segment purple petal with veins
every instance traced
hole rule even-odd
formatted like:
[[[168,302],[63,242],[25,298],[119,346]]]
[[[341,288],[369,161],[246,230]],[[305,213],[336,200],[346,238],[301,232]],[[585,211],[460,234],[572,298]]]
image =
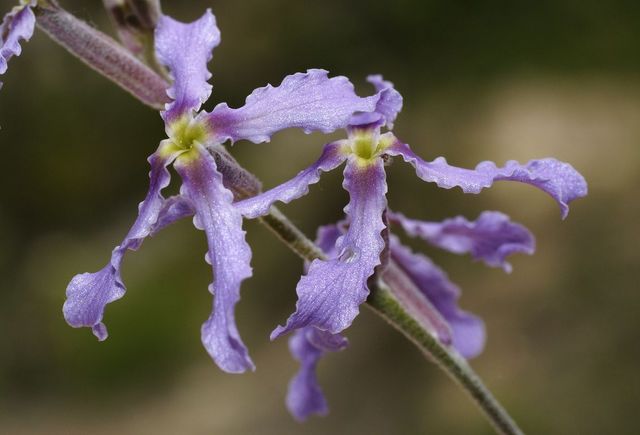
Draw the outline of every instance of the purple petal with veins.
[[[437,183],[439,187],[446,188],[459,187],[466,193],[478,193],[483,189],[489,187],[496,181],[516,181],[532,185],[542,190],[554,198],[561,208],[561,212],[563,219],[567,216],[570,202],[587,194],[587,185],[585,179],[569,164],[550,158],[529,161],[525,166],[515,161],[509,161],[502,167],[498,167],[491,161],[480,162],[474,170],[461,168],[449,165],[442,156],[431,162],[424,161],[412,151],[408,145],[397,142],[386,150],[387,154],[394,156],[398,155],[416,168],[417,175],[425,181]]]
[[[390,240],[391,246],[391,256],[393,260],[415,284],[423,294],[439,312],[449,325],[453,334],[453,345],[464,358],[471,358],[478,355],[483,349],[485,341],[485,329],[482,320],[477,317],[458,308],[457,301],[460,295],[460,289],[449,280],[445,272],[435,265],[425,256],[413,253],[410,249],[402,245],[393,235]]]
[[[289,348],[294,358],[300,362],[300,369],[290,382],[286,399],[286,405],[291,414],[299,421],[305,421],[311,414],[326,415],[328,411],[328,407],[317,378],[316,369],[319,360],[325,353],[338,351],[344,349],[348,344],[347,340],[339,334],[331,334],[312,327],[307,327],[297,330],[289,339]]]
[[[398,224],[412,237],[418,237],[438,247],[457,254],[464,254],[469,253],[477,260],[481,260],[491,267],[501,267],[507,272],[511,272],[511,265],[506,261],[506,257],[515,253],[533,254],[535,247],[535,238],[524,226],[514,223],[503,213],[492,211],[485,211],[474,221],[469,221],[461,216],[445,220],[441,222],[428,222],[410,219],[399,213],[387,213],[390,222]]]
[[[385,195],[387,190],[383,161],[379,158],[366,166],[360,166],[355,159],[349,159],[345,169],[343,186],[350,194],[350,203],[345,209],[349,225],[347,233],[336,242],[337,254],[326,260],[315,260],[310,264],[308,272],[299,282],[297,288],[298,300],[295,313],[290,316],[285,326],[278,326],[271,335],[272,340],[294,329],[310,326],[335,334],[340,332],[349,326],[358,313],[360,304],[364,302],[369,293],[367,280],[374,272],[375,267],[380,264],[380,255],[384,247],[384,242],[381,233],[385,227],[382,216],[387,204]]]
[[[28,41],[33,34],[35,25],[35,16],[31,8],[35,5],[34,1],[27,2],[27,4],[15,7],[8,13],[4,17],[0,29],[0,75],[4,74],[7,70],[10,58],[21,54],[20,40]],[[2,86],[2,82],[0,82],[0,89]]]
[[[380,97],[376,95],[364,98],[357,96],[352,85],[346,77],[341,76],[329,78],[326,70],[312,69],[304,73],[299,73],[287,76],[279,86],[275,87],[270,85],[254,90],[247,98],[244,106],[236,109],[228,107],[226,103],[218,104],[208,116],[209,124],[220,142],[227,140],[236,141],[244,139],[257,143],[268,142],[273,134],[286,128],[301,128],[307,133],[317,131],[328,133],[347,126],[352,114],[359,111],[373,112]]]
[[[216,18],[208,9],[202,17],[192,23],[181,23],[165,15],[161,16],[155,31],[155,51],[159,62],[168,68],[174,81],[166,93],[174,100],[167,105],[162,117],[167,121],[174,120],[189,111],[198,111],[201,106],[209,97],[212,87],[207,81],[212,77],[207,68],[207,63],[212,59],[212,51],[220,42],[220,32],[216,24]]]
[[[166,167],[174,159],[175,155],[164,158],[157,152],[149,157],[149,162],[151,166],[150,177],[150,186],[145,200],[140,204],[138,217],[121,244],[113,250],[110,262],[101,270],[95,273],[87,273],[76,275],[69,284],[66,290],[67,298],[62,309],[67,323],[73,327],[91,327],[94,334],[101,341],[107,338],[107,330],[102,321],[106,305],[122,297],[126,290],[120,275],[120,269],[123,257],[127,250],[137,250],[141,245],[144,239],[149,236],[158,219],[159,214],[164,202],[160,191],[169,184],[170,175]]]
[[[317,183],[322,172],[327,172],[334,169],[344,162],[346,156],[341,151],[342,141],[325,145],[322,155],[314,164],[303,170],[292,179],[281,184],[274,188],[250,198],[235,203],[235,207],[247,218],[255,218],[267,214],[274,203],[278,201],[288,203],[307,194],[309,190],[309,185]]]
[[[232,373],[240,373],[248,370],[254,370],[254,366],[240,337],[235,321],[235,306],[240,298],[240,283],[252,274],[250,265],[251,251],[245,239],[245,233],[242,228],[242,216],[233,206],[233,193],[223,186],[222,175],[218,172],[215,161],[211,154],[199,144],[195,144],[190,153],[197,153],[197,157],[190,155],[178,158],[173,166],[183,179],[181,195],[190,199],[195,211],[194,226],[205,231],[208,244],[206,259],[212,266],[215,278],[209,289],[214,296],[213,312],[201,329],[202,342],[209,353],[222,370]]]

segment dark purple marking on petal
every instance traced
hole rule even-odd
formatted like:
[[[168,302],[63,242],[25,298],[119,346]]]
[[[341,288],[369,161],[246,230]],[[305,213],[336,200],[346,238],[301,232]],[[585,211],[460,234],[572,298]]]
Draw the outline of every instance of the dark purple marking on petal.
[[[312,69],[304,73],[297,73],[286,77],[277,88],[270,85],[254,90],[247,98],[244,106],[236,109],[228,107],[226,103],[221,103],[208,115],[211,128],[220,142],[230,140],[234,142],[243,139],[256,143],[268,142],[273,134],[286,128],[301,128],[307,133],[317,131],[328,133],[347,126],[352,114],[359,111],[369,112],[375,109],[379,97],[376,95],[364,98],[357,96],[351,83],[346,77],[341,76],[329,78],[326,70]]]
[[[422,293],[438,311],[448,324],[453,334],[452,344],[464,358],[473,358],[483,351],[486,335],[483,321],[477,317],[458,308],[457,301],[460,295],[460,289],[448,279],[446,273],[425,256],[413,253],[410,249],[402,245],[397,238],[392,236],[390,240],[392,259],[413,282]]]
[[[385,151],[388,155],[399,156],[415,167],[418,177],[428,182],[435,182],[439,187],[446,188],[460,187],[466,193],[478,193],[483,189],[491,186],[494,181],[516,181],[532,185],[544,191],[557,201],[560,207],[562,218],[567,216],[570,202],[587,194],[587,185],[585,179],[569,164],[550,158],[529,161],[525,166],[515,161],[508,161],[504,167],[498,167],[491,161],[480,162],[474,170],[461,168],[449,165],[442,156],[431,162],[424,161],[412,151],[408,145],[397,142]]]
[[[162,157],[159,151],[150,156],[148,160],[151,166],[150,177],[150,186],[145,200],[140,203],[138,217],[122,242],[113,250],[110,262],[101,270],[95,273],[87,273],[76,275],[69,284],[66,290],[67,298],[62,309],[67,323],[73,327],[91,327],[94,333],[100,341],[107,339],[107,330],[102,321],[106,305],[122,297],[126,290],[120,275],[120,269],[123,257],[127,250],[137,250],[156,224],[164,202],[161,192],[170,182],[170,174],[166,167],[175,158],[175,154]]]
[[[515,253],[533,254],[535,250],[535,239],[526,227],[511,221],[508,216],[502,213],[493,211],[485,211],[474,221],[469,221],[461,216],[445,220],[441,222],[429,222],[410,219],[399,213],[388,213],[389,220],[400,225],[406,233],[413,237],[418,237],[433,245],[453,253],[460,254],[470,253],[475,260],[481,260],[486,264],[493,267],[501,267],[508,273],[512,270],[511,265],[506,261],[506,257]]]
[[[249,370],[254,370],[254,366],[240,337],[235,320],[235,305],[239,301],[241,282],[253,274],[250,266],[251,250],[245,239],[245,232],[242,228],[242,215],[233,206],[233,193],[222,185],[222,176],[218,171],[214,159],[209,152],[197,143],[187,156],[178,158],[174,166],[184,182],[180,194],[189,198],[195,210],[194,226],[205,231],[208,244],[206,259],[213,269],[214,279],[208,290],[214,295],[212,314],[202,327],[201,334],[203,344],[218,366],[223,370],[230,373],[239,373]]]
[[[173,78],[173,83],[166,93],[174,101],[167,104],[162,116],[167,121],[175,120],[189,110],[198,111],[201,106],[209,97],[212,87],[207,81],[212,77],[206,66],[212,57],[212,51],[220,42],[220,32],[216,24],[216,19],[209,8],[202,17],[192,23],[181,23],[165,15],[160,16],[155,32],[155,50],[158,61],[168,68]]]
[[[340,335],[327,333],[312,327],[306,327],[295,332],[289,339],[289,348],[294,358],[300,362],[300,369],[290,382],[286,399],[286,405],[291,414],[299,421],[305,421],[311,414],[324,415],[328,414],[328,407],[317,378],[316,369],[319,359],[327,352],[331,351],[335,352],[344,349],[348,344],[347,340]]]
[[[321,173],[330,171],[336,168],[344,162],[347,157],[345,153],[341,152],[341,148],[344,141],[338,141],[325,146],[322,154],[318,160],[313,164],[300,172],[293,178],[265,192],[244,200],[237,202],[234,206],[247,218],[255,218],[267,214],[274,203],[278,201],[288,203],[305,195],[309,192],[309,186],[316,183],[320,180]]]
[[[365,301],[369,293],[367,280],[374,272],[375,267],[380,264],[380,255],[384,247],[384,242],[381,233],[385,227],[382,216],[387,204],[385,195],[387,190],[384,167],[381,159],[377,159],[365,166],[359,166],[355,159],[349,159],[344,172],[345,177],[343,186],[350,194],[350,203],[345,209],[349,223],[349,227],[345,235],[336,242],[337,255],[331,257],[326,261],[317,259],[310,264],[308,273],[299,280],[297,288],[298,299],[295,313],[290,316],[285,326],[278,326],[270,336],[274,339],[294,329],[310,326],[335,334],[340,332],[350,325],[359,312],[359,305]]]
[[[7,70],[10,58],[21,54],[20,40],[28,41],[33,34],[35,25],[35,16],[31,8],[35,5],[35,1],[31,1],[26,4],[15,7],[8,13],[4,17],[0,29],[0,75],[4,74]],[[2,86],[2,82],[0,82],[0,89]]]

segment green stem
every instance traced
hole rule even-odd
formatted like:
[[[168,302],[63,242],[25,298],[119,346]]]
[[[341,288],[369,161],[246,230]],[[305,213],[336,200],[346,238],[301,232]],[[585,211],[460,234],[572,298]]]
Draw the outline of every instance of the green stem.
[[[507,412],[487,388],[479,377],[463,358],[449,348],[440,343],[438,339],[424,329],[405,309],[392,294],[386,283],[380,279],[370,285],[371,292],[367,302],[369,307],[416,345],[425,355],[428,359],[434,362],[452,378],[473,400],[494,427],[498,433],[508,435],[519,435],[523,433]],[[306,261],[311,261],[317,258],[324,258],[322,251],[276,208],[273,206],[269,214],[259,220],[293,251]]]

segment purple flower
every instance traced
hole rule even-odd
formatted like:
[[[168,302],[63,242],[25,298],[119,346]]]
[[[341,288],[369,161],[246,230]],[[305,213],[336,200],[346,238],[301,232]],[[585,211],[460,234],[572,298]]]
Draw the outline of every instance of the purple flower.
[[[460,309],[457,304],[461,289],[450,281],[446,273],[425,256],[413,252],[401,243],[395,235],[389,234],[389,260],[383,275],[391,290],[411,315],[444,344],[452,347],[465,358],[475,357],[482,351],[485,341],[485,327],[481,319]],[[399,214],[388,212],[389,221],[406,229],[409,235],[423,238],[436,246],[455,253],[475,252],[474,256],[493,266],[504,266],[506,256],[516,252],[534,253],[534,239],[526,228],[510,221],[504,214],[497,212],[483,212],[476,221],[468,221],[460,216],[440,223],[410,220]],[[340,334],[332,334],[312,326],[307,326],[296,330],[288,342],[293,355],[300,363],[300,370],[290,383],[286,402],[289,409],[296,419],[304,420],[312,414],[327,414],[327,404],[316,377],[315,370],[321,357],[330,351],[342,350],[348,343]],[[348,232],[348,221],[320,227],[315,241],[330,259],[338,254],[336,242]]]
[[[312,165],[287,182],[257,196],[235,204],[245,217],[253,218],[266,214],[272,204],[278,201],[287,203],[306,194],[310,185],[318,181],[321,173],[334,169],[346,161],[343,186],[349,193],[350,201],[345,209],[348,228],[345,234],[336,239],[334,253],[326,260],[314,260],[297,285],[298,300],[295,311],[283,326],[277,327],[271,335],[272,339],[296,329],[311,327],[334,334],[340,333],[351,324],[369,293],[367,282],[381,262],[381,257],[385,244],[381,234],[385,227],[383,216],[387,206],[384,163],[387,156],[399,156],[413,165],[419,178],[445,188],[460,187],[465,193],[477,193],[499,180],[516,181],[530,184],[548,193],[559,203],[563,217],[567,215],[569,202],[587,194],[586,181],[571,165],[552,159],[533,160],[523,165],[511,160],[501,168],[490,162],[482,162],[474,169],[466,169],[450,166],[442,156],[431,162],[424,161],[390,132],[382,134],[380,128],[391,126],[402,106],[402,98],[389,82],[383,80],[381,76],[371,76],[367,78],[378,90],[378,100],[374,111],[354,114],[347,129],[348,139],[326,144],[320,158]],[[503,257],[514,251],[529,251],[534,245],[520,245],[528,236],[522,228],[508,225],[509,231],[496,240],[493,234],[505,225],[504,218],[498,215],[483,217],[473,225],[463,220],[456,220],[423,229],[421,235],[434,244],[456,252],[468,252],[491,265],[500,265],[508,269]]]
[[[12,56],[20,56],[21,52],[20,40],[28,41],[33,34],[35,25],[35,16],[31,8],[35,6],[35,0],[21,2],[19,6],[14,7],[11,11],[4,16],[0,29],[0,75],[4,74],[8,68],[8,62]],[[2,82],[0,82],[0,89],[2,86]]]
[[[145,239],[179,218],[195,214],[194,225],[205,232],[209,248],[204,259],[213,267],[214,280],[209,289],[214,296],[212,314],[202,327],[201,333],[204,346],[221,369],[235,373],[255,368],[238,333],[234,318],[234,308],[239,299],[241,282],[251,275],[251,251],[245,240],[241,212],[232,206],[233,194],[222,184],[222,177],[210,152],[227,140],[235,141],[245,139],[258,143],[268,141],[275,132],[292,127],[301,128],[308,132],[314,131],[329,132],[346,126],[354,112],[374,110],[379,97],[360,98],[356,95],[350,82],[344,77],[328,78],[326,70],[314,70],[289,76],[277,87],[269,86],[255,90],[246,100],[245,106],[235,109],[220,103],[210,114],[199,109],[209,96],[213,87],[208,82],[211,76],[207,68],[213,50],[221,41],[214,14],[208,11],[199,19],[186,25],[166,16],[160,18],[155,35],[155,48],[158,59],[170,72],[173,82],[167,93],[172,100],[161,114],[168,137],[150,157],[150,186],[146,197],[139,207],[138,217],[124,239],[113,251],[109,263],[99,272],[76,275],[68,285],[63,311],[66,320],[73,327],[90,327],[100,341],[108,338],[103,316],[105,305],[124,296],[125,288],[120,275],[121,262],[127,250],[137,250]],[[172,164],[182,180],[180,195],[166,200],[161,192],[171,182],[167,167]]]

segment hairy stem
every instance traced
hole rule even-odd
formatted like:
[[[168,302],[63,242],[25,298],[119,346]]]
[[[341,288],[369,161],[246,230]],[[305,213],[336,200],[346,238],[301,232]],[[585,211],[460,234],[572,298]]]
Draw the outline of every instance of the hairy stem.
[[[152,69],[137,58],[129,51],[113,39],[62,9],[54,0],[40,0],[35,10],[38,27],[46,33],[55,41],[86,64],[127,91],[141,102],[156,109],[162,109],[168,100],[166,92],[168,83]]]

